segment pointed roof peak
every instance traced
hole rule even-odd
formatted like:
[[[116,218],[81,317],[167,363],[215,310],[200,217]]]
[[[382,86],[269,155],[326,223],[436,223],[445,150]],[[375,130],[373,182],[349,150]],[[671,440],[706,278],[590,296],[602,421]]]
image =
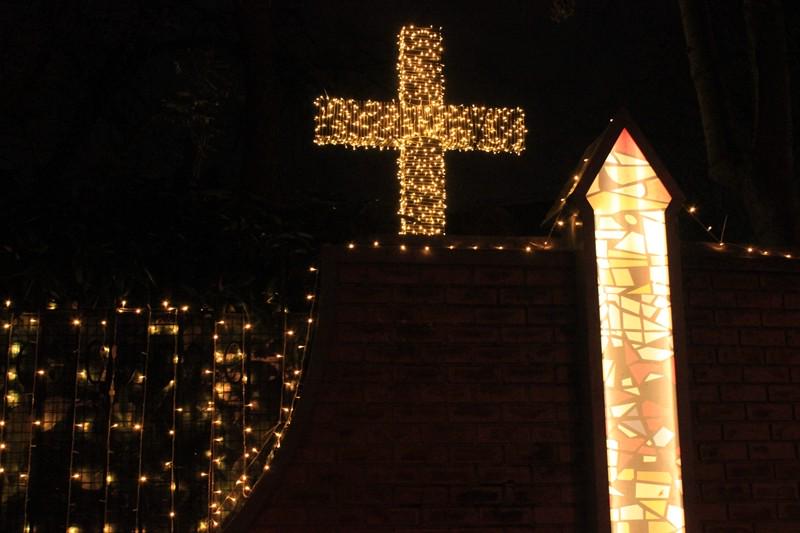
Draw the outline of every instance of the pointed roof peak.
[[[614,150],[638,159],[643,159],[649,163],[675,202],[682,204],[685,198],[679,187],[629,113],[625,108],[620,108],[609,121],[605,129],[586,149],[576,167],[566,182],[554,204],[548,212],[543,221],[543,225],[560,213],[568,203],[576,206],[576,201],[584,199],[588,190],[610,153]]]

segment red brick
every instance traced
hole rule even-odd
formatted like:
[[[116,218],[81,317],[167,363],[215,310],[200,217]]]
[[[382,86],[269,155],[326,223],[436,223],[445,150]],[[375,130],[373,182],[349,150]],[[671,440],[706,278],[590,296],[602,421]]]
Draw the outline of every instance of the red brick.
[[[744,329],[740,331],[740,340],[742,345],[767,346],[778,346],[786,344],[786,335],[782,329]]]
[[[403,264],[384,263],[379,265],[368,265],[365,280],[372,284],[383,285],[401,284],[406,285],[419,283],[419,269],[414,267],[413,265]]]
[[[695,402],[708,401],[718,401],[720,396],[718,385],[694,385],[690,389],[691,400]],[[766,398],[766,393],[764,395]]]
[[[699,383],[735,383],[742,381],[742,372],[740,367],[731,366],[709,365],[693,365],[693,369],[694,379]]]
[[[540,305],[545,305],[553,303],[553,294],[551,289],[546,287],[515,287],[513,288],[504,288],[500,289],[500,304],[507,304]],[[483,289],[486,290],[495,290],[493,289]],[[482,302],[474,302],[477,303],[484,303]]]
[[[711,286],[710,275],[706,272],[701,272],[694,270],[687,270],[684,272],[683,283],[684,288],[705,288]]]
[[[476,401],[490,403],[519,402],[525,401],[528,396],[528,386],[521,384],[493,383],[480,383],[471,387],[471,398]]]
[[[575,272],[571,269],[527,269],[525,275],[525,280],[527,285],[532,286],[568,286],[575,283]]]
[[[736,300],[734,291],[690,290],[688,297],[688,302],[691,307],[715,307],[717,308],[734,307]]]
[[[796,274],[780,273],[763,273],[761,276],[761,286],[767,289],[778,289],[783,291],[798,290],[800,289],[800,276]]]
[[[756,533],[797,533],[798,529],[800,529],[800,524],[794,520],[788,520],[781,522],[768,522],[756,524],[755,529]],[[795,504],[780,503],[778,506],[779,510],[779,517],[785,518],[782,512],[782,508],[791,506]]]
[[[761,326],[761,312],[756,310],[738,309],[731,309],[729,310],[718,310],[714,312],[717,325],[724,326]]]
[[[451,488],[451,499],[453,504],[482,505],[489,505],[499,503],[502,498],[502,488],[495,486],[475,486],[473,487],[455,487]]]
[[[395,328],[392,324],[363,323],[361,324],[340,324],[336,330],[337,341],[346,343],[350,342],[354,343],[387,342],[396,340],[396,335]]]
[[[746,308],[775,309],[781,309],[783,300],[781,292],[774,292],[749,291],[745,292],[736,292],[735,299],[737,307]]]
[[[502,339],[507,342],[524,343],[544,343],[551,342],[554,337],[552,328],[540,327],[504,327],[502,330]]]
[[[705,364],[712,364],[717,362],[717,348],[712,346],[690,345],[686,347],[687,355],[687,360],[691,362],[692,365],[704,363]]]
[[[555,463],[558,456],[558,446],[552,443],[529,443],[531,444],[519,445],[515,444],[507,448],[506,457],[508,464],[539,465]]]
[[[437,422],[420,424],[416,426],[417,439],[421,442],[450,444],[464,442],[475,442],[477,428],[475,424],[447,421],[435,421]]]
[[[353,387],[351,383],[339,382],[325,382],[320,384],[318,391],[318,395],[319,401],[326,402],[359,402],[364,400],[364,395],[362,389],[358,387]]]
[[[476,322],[480,324],[502,324],[506,325],[515,324],[524,324],[526,320],[525,308],[516,307],[492,307],[490,308],[479,308],[475,310],[475,314]]]
[[[699,461],[695,462],[695,474],[694,476],[696,481],[718,481],[724,479],[724,464],[720,463],[710,463]]]
[[[800,309],[800,293],[794,292],[785,292],[784,295],[784,306],[788,309]]]
[[[727,506],[723,503],[693,503],[692,508],[696,514],[697,519],[706,522],[712,520],[723,520],[727,519]]]
[[[522,443],[531,441],[531,435],[530,426],[516,423],[490,423],[488,424],[481,424],[476,427],[476,438],[477,442],[505,442]]]
[[[499,337],[499,332],[498,328],[490,326],[450,326],[446,328],[447,339],[452,342],[465,343],[482,342],[482,343],[495,342]]]
[[[775,474],[776,479],[783,479],[795,481],[800,480],[800,462],[796,461],[783,462],[775,463]]]
[[[765,359],[768,364],[787,365],[800,365],[800,349],[792,348],[781,348],[775,347],[773,348],[765,348]]]
[[[768,403],[753,403],[746,406],[748,420],[791,420],[793,416],[792,404]]]
[[[415,364],[413,365],[396,365],[393,367],[395,380],[399,382],[409,382],[418,383],[433,382],[437,383],[444,382],[447,375],[447,367],[437,364]]]
[[[329,365],[326,369],[325,380],[330,381],[359,382],[379,382],[383,383],[392,381],[393,366],[381,363],[363,362],[358,363],[346,362],[333,365]]]
[[[699,441],[712,440],[716,441],[718,440],[722,440],[722,426],[718,424],[695,424],[694,431],[694,438]]]
[[[444,291],[442,288],[432,287],[408,286],[410,287],[395,287],[393,291],[393,301],[399,303],[426,304],[436,304],[444,302]]]
[[[759,284],[758,278],[749,273],[725,272],[715,272],[711,277],[711,281],[714,288],[737,289],[754,289],[758,288]]]
[[[703,328],[696,327],[691,329],[690,335],[691,342],[699,344],[724,345],[735,345],[739,343],[738,338],[738,331],[734,329],[712,328],[709,327]]]
[[[762,422],[728,422],[723,425],[723,438],[727,440],[770,440],[770,427],[768,423]]]
[[[794,443],[788,442],[758,442],[756,443],[751,443],[747,445],[748,453],[751,459],[794,459],[796,456]]]
[[[447,265],[430,265],[419,272],[419,282],[422,284],[445,285],[465,285],[472,283],[473,269],[467,266]]]
[[[745,443],[735,442],[716,442],[714,443],[704,443],[699,445],[699,454],[702,461],[722,461],[727,462],[733,460],[743,460],[747,459],[747,449]]]
[[[778,422],[772,423],[772,427],[771,427],[773,439],[778,440],[789,440],[800,441],[800,421],[795,421],[791,422]]]
[[[537,364],[529,364],[520,365],[502,365],[501,370],[504,382],[517,383],[552,383],[554,380],[554,369],[553,365]]]
[[[576,292],[574,287],[551,287],[550,290],[552,294],[554,305],[571,305],[575,303],[576,299]]]
[[[490,365],[461,365],[457,366],[451,366],[448,370],[449,381],[454,382],[478,382],[497,381],[499,372],[498,366]]]
[[[753,483],[752,489],[754,499],[759,500],[794,500],[798,498],[798,489],[797,482],[781,481],[773,481],[771,482],[759,482]]]
[[[796,329],[791,329],[786,331],[786,341],[787,345],[792,346],[800,346],[800,330]]]
[[[562,385],[537,385],[529,388],[530,400],[534,402],[569,402],[575,399],[575,392],[573,387]]]
[[[449,493],[448,487],[420,485],[414,486],[401,486],[394,486],[393,502],[397,505],[416,505],[439,506],[448,503]]]
[[[731,483],[702,483],[702,494],[704,501],[713,502],[740,501],[745,501],[750,500],[752,496],[750,484],[745,482]]]
[[[519,422],[524,421],[554,421],[558,419],[556,414],[557,412],[554,405],[550,403],[535,404],[535,403],[510,403],[502,405],[502,420],[511,422],[515,421]]]
[[[538,325],[551,324],[555,325],[574,324],[576,320],[576,313],[574,309],[566,307],[560,307],[553,306],[549,307],[528,307],[526,314],[526,323],[533,325]]]
[[[361,344],[337,342],[326,354],[327,359],[332,362],[356,362],[364,359],[364,345]]]
[[[770,401],[782,402],[791,401],[800,401],[800,384],[791,384],[789,385],[769,385],[768,388],[769,397]]]
[[[576,522],[577,518],[575,508],[571,506],[542,506],[534,508],[534,517],[535,523],[550,524],[572,524]]]
[[[772,327],[798,327],[800,324],[800,312],[778,311],[763,311],[763,322],[765,326]]]
[[[790,372],[784,366],[748,366],[742,368],[745,382],[764,383],[779,383],[788,382],[791,378]]]
[[[419,308],[415,307],[408,310],[410,316],[399,319],[413,322],[431,322],[435,324],[475,323],[475,310],[470,306],[437,305]]]
[[[749,503],[739,502],[734,505],[729,505],[729,515],[731,519],[738,520],[760,521],[772,519],[777,516],[775,504],[769,503]]]
[[[416,422],[425,422],[444,421],[447,417],[447,404],[443,403],[422,402],[412,404],[404,403],[394,406],[393,410],[394,416],[397,421]]]
[[[404,463],[428,463],[439,464],[446,463],[448,459],[448,450],[444,444],[433,444],[429,442],[415,443],[402,442],[395,445],[395,460]]]
[[[448,287],[446,291],[446,302],[454,304],[473,304],[486,305],[496,303],[497,299],[497,289],[485,287]],[[513,302],[502,302],[505,303],[515,303]]]
[[[704,533],[753,533],[753,529],[751,525],[739,523],[724,522],[719,524],[713,523],[705,523]]]
[[[475,272],[474,280],[477,285],[488,285],[493,286],[498,285],[503,286],[518,285],[522,285],[524,281],[524,274],[522,268],[506,267],[478,267]]]
[[[503,464],[504,454],[503,446],[498,444],[490,444],[455,444],[450,446],[450,460],[455,463]]]
[[[712,404],[700,404],[696,406],[697,419],[701,421],[718,421],[741,420],[745,420],[745,410],[743,404],[722,404],[714,403]]]
[[[419,350],[419,346],[411,343],[371,343],[368,345],[363,345],[358,348],[366,354],[361,357],[370,362],[387,362],[398,363],[415,362],[420,360]]]
[[[738,385],[733,384],[729,385],[719,385],[720,399],[723,401],[767,401],[767,388],[763,385]]]
[[[748,461],[744,463],[730,463],[726,464],[727,479],[732,480],[750,480],[771,479],[773,475],[772,467],[769,463]]]
[[[479,517],[478,512],[475,507],[468,507],[435,508],[423,509],[422,524],[429,525],[451,526],[454,524],[473,524],[477,523]]]
[[[715,322],[714,317],[714,310],[702,307],[691,307],[686,310],[686,322],[694,326],[713,326]]]
[[[511,466],[506,464],[500,465],[495,465],[477,464],[477,479],[482,483],[517,484],[522,484],[529,483],[531,479],[530,470],[528,466]]]
[[[781,503],[778,505],[779,511],[779,518],[791,520],[794,522],[791,526],[785,526],[788,528],[795,528],[793,529],[785,529],[780,531],[790,532],[794,533],[800,529],[800,507],[800,503]]]
[[[744,346],[722,346],[717,348],[718,362],[724,364],[749,364],[753,365],[762,363],[764,359],[764,349],[760,347]]]
[[[346,286],[337,289],[337,296],[340,301],[346,303],[350,302],[355,303],[380,303],[391,302],[393,295],[393,291],[391,287],[383,287],[367,286],[363,287],[357,286]]]
[[[449,416],[451,421],[474,421],[479,422],[500,420],[500,412],[495,405],[483,403],[465,402],[466,403],[454,404],[449,405]]]

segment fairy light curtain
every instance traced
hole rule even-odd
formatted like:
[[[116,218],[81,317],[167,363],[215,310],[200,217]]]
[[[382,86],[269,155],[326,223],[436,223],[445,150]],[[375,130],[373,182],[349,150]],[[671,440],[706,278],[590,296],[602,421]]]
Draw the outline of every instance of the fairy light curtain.
[[[0,387],[0,531],[120,532],[125,531],[214,531],[227,523],[266,475],[292,422],[306,366],[308,348],[315,328],[317,268],[308,268],[301,299],[252,325],[245,314],[232,312],[219,316],[169,304],[150,309],[122,305],[110,312],[49,310],[38,313],[16,313],[10,301],[5,307],[0,338]]]
[[[519,108],[491,108],[476,106],[445,105],[441,33],[430,27],[405,26],[398,35],[399,56],[397,66],[399,86],[398,99],[389,102],[363,101],[322,96],[315,99],[315,144],[342,144],[353,147],[399,150],[398,164],[400,235],[440,235],[445,233],[446,192],[444,154],[445,150],[479,150],[493,153],[508,152],[519,154],[524,150],[526,130],[523,110]]]

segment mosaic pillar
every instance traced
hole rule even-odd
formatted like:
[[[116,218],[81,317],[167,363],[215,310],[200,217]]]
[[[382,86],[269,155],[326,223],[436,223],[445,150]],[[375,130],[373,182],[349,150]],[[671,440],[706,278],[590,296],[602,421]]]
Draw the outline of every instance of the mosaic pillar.
[[[588,190],[586,198],[593,209],[602,358],[602,368],[611,524],[612,533],[661,533],[685,531],[677,411],[674,348],[665,212],[672,197],[626,129],[622,129],[604,163]]]

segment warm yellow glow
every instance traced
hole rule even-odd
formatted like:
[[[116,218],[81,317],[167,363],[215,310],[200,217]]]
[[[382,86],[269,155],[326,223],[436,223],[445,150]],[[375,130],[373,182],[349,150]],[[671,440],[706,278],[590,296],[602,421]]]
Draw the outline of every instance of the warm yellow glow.
[[[444,155],[445,150],[478,150],[490,152],[512,152],[518,154],[523,151],[526,132],[523,109],[519,108],[488,108],[481,106],[445,105],[444,100],[444,81],[442,60],[442,37],[438,30],[428,27],[405,26],[398,36],[399,57],[397,66],[399,82],[398,100],[386,102],[320,97],[314,102],[317,107],[315,138],[317,144],[343,144],[347,146],[399,150],[398,177],[400,188],[400,203],[398,212],[401,220],[400,234],[438,235],[444,233],[446,201]]]
[[[674,532],[685,531],[677,421],[672,322],[665,213],[671,197],[627,131],[623,130],[586,196],[594,211],[606,423],[607,454],[612,531],[631,533]]]

